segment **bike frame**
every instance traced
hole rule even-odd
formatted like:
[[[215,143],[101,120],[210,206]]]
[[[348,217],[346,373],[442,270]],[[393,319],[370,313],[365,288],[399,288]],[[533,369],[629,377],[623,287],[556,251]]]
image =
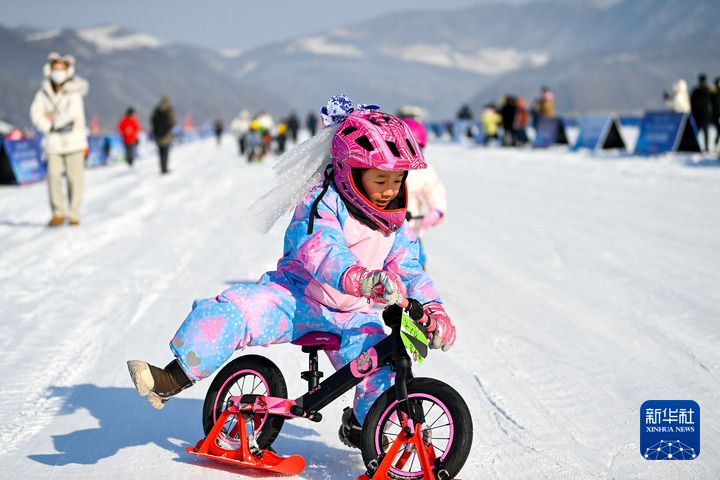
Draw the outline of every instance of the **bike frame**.
[[[403,468],[412,452],[416,453],[421,465],[424,480],[449,478],[443,463],[436,455],[433,445],[425,443],[422,427],[426,421],[421,401],[408,401],[407,382],[413,378],[411,357],[420,362],[427,356],[427,331],[417,321],[424,317],[422,306],[415,300],[405,299],[405,310],[396,304],[383,310],[383,320],[391,329],[391,334],[365,351],[322,382],[316,382],[323,375],[317,369],[317,352],[323,345],[307,345],[311,358],[311,369],[300,376],[308,381],[308,392],[295,400],[251,394],[229,397],[226,407],[209,434],[194,447],[187,447],[186,451],[191,454],[244,466],[290,475],[300,473],[305,467],[304,459],[297,455],[282,457],[269,450],[263,450],[257,442],[259,429],[248,435],[245,423],[250,420],[261,429],[258,416],[275,415],[289,419],[301,417],[318,422],[322,417],[319,411],[381,368],[388,366],[396,373],[394,383],[397,400],[394,407],[401,430],[389,447],[368,463],[366,473],[357,480],[383,479],[390,480],[389,471],[393,468]],[[231,416],[236,417],[229,431],[230,438],[239,438],[239,448],[229,449],[218,441]]]
[[[395,381],[398,403],[398,418],[404,420],[410,418],[416,423],[424,423],[425,419],[421,408],[414,408],[408,402],[406,382],[413,377],[411,360],[402,341],[400,331],[403,312],[401,307],[388,307],[383,313],[383,319],[392,331],[390,335],[366,350],[353,360],[319,383],[317,387],[294,400],[282,398],[256,395],[244,395],[240,397],[230,397],[228,409],[233,413],[252,413],[280,415],[290,418],[307,418],[314,421],[320,421],[322,417],[318,412],[369,376],[385,366],[389,366],[396,372]]]

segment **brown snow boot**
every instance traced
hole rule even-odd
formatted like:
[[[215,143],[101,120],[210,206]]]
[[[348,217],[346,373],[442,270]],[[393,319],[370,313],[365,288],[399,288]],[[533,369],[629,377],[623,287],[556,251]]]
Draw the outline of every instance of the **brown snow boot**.
[[[162,409],[170,397],[193,385],[195,382],[185,373],[177,359],[174,359],[163,369],[158,368],[143,361],[137,360],[128,361],[127,364],[129,372],[138,392],[141,396],[146,397],[153,407],[157,409]]]
[[[57,215],[53,215],[53,216],[49,222],[48,221],[48,226],[53,227],[58,226],[64,223],[66,217]]]

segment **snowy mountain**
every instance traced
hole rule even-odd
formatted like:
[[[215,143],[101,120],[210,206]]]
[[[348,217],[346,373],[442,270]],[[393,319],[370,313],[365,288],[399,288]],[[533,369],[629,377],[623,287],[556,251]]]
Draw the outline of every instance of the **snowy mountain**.
[[[489,101],[495,101],[504,93],[516,93],[530,98],[538,96],[538,85],[548,85],[555,91],[557,108],[561,112],[622,112],[662,108],[662,92],[669,89],[671,83],[678,78],[685,78],[690,86],[694,85],[698,73],[706,72],[711,79],[720,74],[712,69],[720,52],[720,10],[714,2],[701,0],[687,2],[674,0],[662,2],[650,0],[635,0],[621,2],[609,8],[594,11],[590,24],[580,24],[580,29],[564,40],[575,47],[553,55],[550,61],[539,67],[492,79],[469,102],[476,108]]]
[[[0,63],[9,67],[0,74],[0,117],[20,125],[29,125],[28,111],[30,102],[41,81],[42,66],[49,52],[72,53],[78,60],[77,74],[90,81],[90,91],[86,99],[86,110],[88,117],[97,116],[103,128],[113,129],[117,121],[129,105],[134,106],[141,121],[147,126],[150,112],[162,95],[170,95],[180,120],[187,114],[191,114],[197,123],[213,119],[218,116],[230,119],[242,108],[253,110],[267,109],[279,113],[286,113],[289,107],[281,97],[233,78],[223,72],[223,57],[220,53],[186,45],[166,45],[149,35],[112,26],[102,26],[88,29],[43,31],[4,28],[0,26]]]
[[[720,169],[717,161],[702,155],[667,155],[657,158],[557,149],[486,148],[431,140],[425,152],[448,190],[448,218],[424,235],[429,271],[459,334],[450,352],[434,351],[414,374],[442,379],[462,393],[472,412],[474,431],[471,453],[458,478],[518,480],[599,479],[686,480],[720,479],[720,326],[720,269]],[[235,145],[227,136],[218,148],[213,139],[179,145],[170,155],[171,175],[159,176],[156,154],[148,151],[130,170],[124,162],[87,170],[80,226],[48,230],[47,185],[0,186],[0,289],[3,298],[0,343],[4,364],[0,408],[0,471],[3,479],[205,479],[286,478],[296,480],[355,480],[365,470],[359,452],[342,445],[336,435],[343,407],[354,401],[350,392],[322,410],[323,422],[287,421],[274,445],[280,455],[299,454],[307,460],[306,470],[294,477],[268,476],[192,457],[184,451],[202,437],[201,413],[210,378],[181,393],[159,412],[137,395],[124,362],[137,358],[163,365],[171,359],[168,343],[196,298],[212,298],[236,282],[254,282],[282,256],[286,216],[265,236],[249,229],[249,206],[272,186],[274,158],[252,165],[238,158]],[[700,406],[701,454],[693,461],[648,461],[641,456],[639,430],[643,402],[658,399],[694,400]],[[283,370],[292,399],[308,388],[300,376],[308,357],[295,345],[248,348],[244,353],[268,356]],[[319,363],[326,376],[333,370],[324,354]]]
[[[484,4],[454,11],[412,11],[380,17],[249,51],[230,60],[231,68],[237,77],[254,85],[296,93],[291,100],[298,105],[322,103],[328,91],[343,91],[353,98],[367,99],[391,109],[407,104],[417,104],[427,109],[435,119],[453,115],[461,103],[468,101],[476,108],[488,101],[496,101],[501,94],[513,93],[529,97],[537,95],[540,85],[547,85],[557,92],[557,107],[559,112],[578,112],[600,109],[637,110],[662,107],[661,94],[677,76],[684,76],[691,84],[698,72],[712,67],[720,51],[719,33],[720,13],[713,0],[678,1],[628,0],[609,5],[559,0],[546,0],[518,5]]]
[[[108,53],[120,50],[134,50],[144,48],[157,48],[162,46],[162,42],[154,37],[145,33],[135,32],[123,32],[116,26],[111,25],[77,30],[77,35],[84,40],[95,45],[100,53]]]
[[[410,11],[383,15],[368,21],[353,22],[249,50],[209,50],[185,45],[163,44],[149,35],[108,26],[79,30],[34,31],[0,28],[0,62],[9,67],[0,74],[0,117],[26,125],[27,107],[39,81],[40,67],[48,51],[74,52],[79,61],[79,73],[89,78],[91,86],[87,104],[89,114],[99,116],[102,125],[111,128],[128,103],[137,106],[142,120],[162,93],[171,94],[179,110],[204,120],[220,115],[228,118],[242,107],[255,111],[264,108],[276,114],[317,110],[330,95],[342,92],[359,102],[374,102],[391,111],[408,104],[422,106],[433,120],[452,117],[462,103],[469,103],[475,110],[507,93],[534,98],[543,84],[555,91],[557,111],[564,114],[597,111],[635,111],[662,107],[662,94],[676,78],[683,77],[692,85],[698,72],[706,71],[711,79],[720,73],[711,71],[720,53],[720,13],[715,0],[626,0],[614,2],[542,0],[523,4],[483,4],[456,10]]]

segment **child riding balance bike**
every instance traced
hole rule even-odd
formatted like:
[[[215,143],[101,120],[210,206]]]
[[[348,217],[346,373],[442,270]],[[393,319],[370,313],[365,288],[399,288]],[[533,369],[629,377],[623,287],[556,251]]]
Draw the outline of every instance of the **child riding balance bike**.
[[[465,402],[452,388],[437,380],[412,378],[408,352],[415,358],[423,358],[423,336],[428,347],[446,351],[455,343],[455,329],[433,284],[418,262],[418,239],[405,220],[407,193],[405,182],[408,170],[426,167],[421,149],[404,122],[372,105],[353,105],[347,97],[335,96],[322,109],[324,123],[329,127],[296,149],[318,159],[315,171],[324,171],[324,179],[313,186],[296,207],[285,235],[284,253],[275,271],[266,272],[255,285],[236,284],[214,298],[195,301],[192,309],[169,344],[175,358],[163,369],[139,360],[128,361],[128,367],[137,391],[159,410],[173,396],[217,371],[236,351],[249,347],[291,342],[301,344],[311,357],[311,370],[302,374],[309,384],[309,393],[290,401],[280,371],[265,357],[250,355],[233,360],[214,378],[205,401],[203,420],[206,438],[192,453],[228,459],[241,458],[240,464],[269,470],[285,461],[293,471],[275,470],[295,474],[300,462],[283,460],[270,449],[285,418],[302,417],[319,422],[319,410],[356,385],[354,405],[344,411],[339,432],[341,442],[361,450],[368,469],[367,478],[383,478],[384,472],[395,478],[452,478],[460,469],[468,456],[472,434],[471,418]],[[317,350],[324,350],[336,372],[321,383],[317,366]],[[379,317],[372,309],[373,301],[390,305],[382,317],[394,332],[388,336]],[[232,390],[244,377],[257,379],[259,391]],[[433,432],[434,427],[445,429],[441,436]]]

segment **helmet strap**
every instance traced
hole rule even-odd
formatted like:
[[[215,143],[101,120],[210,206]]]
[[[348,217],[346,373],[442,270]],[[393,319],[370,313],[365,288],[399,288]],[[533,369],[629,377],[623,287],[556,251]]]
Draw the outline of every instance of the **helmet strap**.
[[[332,181],[333,175],[332,164],[328,164],[325,169],[324,173],[323,188],[321,192],[315,200],[312,205],[310,210],[307,234],[309,235],[312,234],[314,226],[314,218],[321,218],[317,211],[319,203],[324,196],[327,192]]]

